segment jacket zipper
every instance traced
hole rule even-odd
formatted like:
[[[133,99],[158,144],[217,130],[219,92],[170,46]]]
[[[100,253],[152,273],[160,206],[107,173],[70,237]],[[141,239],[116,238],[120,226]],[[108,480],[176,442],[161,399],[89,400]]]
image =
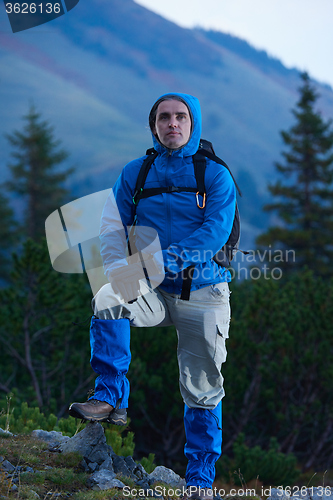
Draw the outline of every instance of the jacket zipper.
[[[166,198],[167,208],[167,225],[168,243],[167,241],[168,247],[172,243],[171,238],[171,202],[170,198],[171,196],[167,194],[165,194]],[[165,185],[168,185],[167,174],[170,167],[169,161],[170,155],[168,155],[166,161],[167,163],[165,171]]]

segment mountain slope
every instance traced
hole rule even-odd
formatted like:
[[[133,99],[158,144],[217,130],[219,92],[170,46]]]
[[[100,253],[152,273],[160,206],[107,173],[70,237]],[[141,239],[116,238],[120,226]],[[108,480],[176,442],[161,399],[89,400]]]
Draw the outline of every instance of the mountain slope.
[[[69,14],[38,28],[15,34],[11,33],[4,12],[0,12],[0,59],[1,63],[0,100],[2,115],[0,126],[0,163],[3,177],[9,175],[5,166],[9,159],[9,149],[3,133],[22,127],[21,117],[28,110],[29,100],[33,100],[45,118],[55,125],[55,135],[62,139],[65,147],[72,153],[70,163],[76,164],[77,170],[72,180],[73,196],[79,196],[112,186],[123,165],[134,157],[141,156],[151,144],[150,133],[147,128],[149,109],[158,96],[164,92],[177,91],[195,94],[201,102],[203,114],[203,136],[213,142],[217,153],[230,165],[245,195],[240,202],[243,219],[243,246],[252,246],[254,236],[268,224],[268,218],[261,213],[261,206],[267,199],[267,184],[275,175],[273,162],[279,158],[282,145],[278,131],[288,128],[292,122],[291,110],[298,96],[297,88],[300,84],[297,71],[287,69],[278,61],[254,49],[245,42],[229,35],[212,31],[183,29],[129,0],[94,0],[93,4],[81,1]],[[320,106],[325,116],[333,116],[333,93],[330,88],[317,84],[321,95]]]

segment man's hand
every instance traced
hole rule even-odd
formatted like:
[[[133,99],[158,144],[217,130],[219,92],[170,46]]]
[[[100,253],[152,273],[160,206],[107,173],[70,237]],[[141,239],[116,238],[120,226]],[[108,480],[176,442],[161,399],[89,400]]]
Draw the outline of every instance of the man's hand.
[[[137,253],[136,255],[136,263],[132,257],[128,258],[129,264],[112,270],[109,274],[109,280],[115,293],[121,296],[127,303],[136,300],[140,293],[140,280],[146,280],[146,275],[143,268],[144,265],[148,278],[157,274],[160,274],[155,262],[151,256],[146,254],[142,254],[142,262],[137,260]]]
[[[139,281],[145,277],[141,262],[137,262],[123,266],[111,271],[109,275],[109,280],[113,289],[115,293],[119,295],[123,298],[125,302],[129,302],[135,300],[139,295],[140,289],[140,285]]]

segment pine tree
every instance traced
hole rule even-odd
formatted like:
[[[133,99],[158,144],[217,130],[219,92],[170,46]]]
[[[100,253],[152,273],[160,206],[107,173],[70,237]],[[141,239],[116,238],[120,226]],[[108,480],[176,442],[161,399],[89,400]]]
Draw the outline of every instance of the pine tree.
[[[86,327],[82,324],[76,325],[72,322],[80,323],[90,316],[90,306],[91,292],[85,275],[81,276],[58,273],[52,270],[45,238],[41,238],[38,243],[28,239],[24,242],[20,256],[13,254],[11,285],[0,291],[0,344],[2,355],[2,361],[0,375],[0,393],[15,391],[19,399],[61,413],[65,411],[72,398],[85,396],[87,391],[93,384],[94,375],[89,365],[89,344],[86,337]]]
[[[36,240],[45,234],[44,226],[46,217],[64,202],[68,191],[62,186],[73,169],[56,171],[55,167],[62,163],[68,156],[67,152],[59,147],[60,141],[54,139],[53,127],[46,121],[41,121],[41,116],[32,104],[29,110],[28,114],[23,117],[25,124],[23,131],[16,131],[6,136],[15,150],[11,153],[16,163],[8,164],[13,178],[5,184],[8,189],[22,197],[26,203],[26,207],[22,230],[23,235]]]
[[[276,163],[276,168],[284,177],[284,181],[279,180],[269,186],[269,191],[279,201],[264,206],[265,211],[275,211],[283,224],[272,228],[258,237],[257,243],[261,245],[272,245],[273,249],[281,249],[280,268],[298,270],[307,266],[318,274],[325,275],[332,275],[333,269],[332,265],[333,253],[332,239],[333,229],[333,190],[332,186],[333,176],[333,132],[331,128],[332,120],[325,122],[320,113],[314,109],[318,96],[307,73],[301,74],[302,85],[299,89],[300,97],[295,109],[291,110],[297,122],[289,130],[281,132],[282,138],[288,149],[282,153],[285,160],[284,164]],[[290,260],[291,252],[286,253],[288,249],[293,249],[295,258]]]
[[[4,282],[8,280],[10,267],[11,267],[11,251],[13,251],[18,239],[17,228],[17,224],[14,217],[14,212],[10,205],[8,200],[4,194],[0,192],[0,218],[1,222],[0,229],[0,239],[1,243],[0,250],[0,282]]]

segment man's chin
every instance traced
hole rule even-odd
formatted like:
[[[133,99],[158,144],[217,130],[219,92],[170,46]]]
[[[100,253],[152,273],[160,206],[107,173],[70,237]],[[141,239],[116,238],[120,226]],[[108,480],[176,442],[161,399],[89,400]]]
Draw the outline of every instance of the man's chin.
[[[186,144],[184,143],[176,143],[173,141],[169,141],[165,144],[164,145],[165,147],[170,150],[177,150],[181,148]]]

